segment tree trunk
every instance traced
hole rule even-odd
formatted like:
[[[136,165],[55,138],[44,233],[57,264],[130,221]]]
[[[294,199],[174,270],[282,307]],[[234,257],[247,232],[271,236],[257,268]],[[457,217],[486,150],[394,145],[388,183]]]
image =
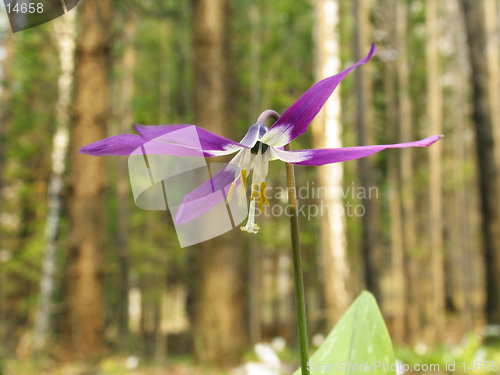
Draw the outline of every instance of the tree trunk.
[[[165,279],[163,273],[158,268],[160,261],[156,256],[150,255],[145,261],[149,270],[143,274],[140,279],[141,297],[141,327],[142,349],[143,356],[150,359],[156,358],[158,360],[164,357],[163,348],[160,341],[162,335],[160,327],[161,311],[161,303],[162,293],[165,289]],[[145,232],[150,233],[149,238],[152,238],[151,233],[154,225],[152,216],[146,223]]]
[[[400,344],[404,343],[406,326],[405,321],[406,303],[405,299],[406,291],[406,278],[404,269],[405,265],[404,260],[404,252],[400,194],[399,189],[399,158],[390,155],[387,159],[388,181],[388,190],[390,218],[391,262],[392,292],[392,312],[393,316],[392,333],[392,337],[395,343]],[[394,61],[390,60],[385,63],[385,89],[387,129],[387,140],[390,144],[398,142],[397,101],[395,87],[396,67]],[[386,8],[386,16],[389,21],[389,28],[388,32],[389,44],[392,48],[395,42],[395,4],[393,0],[386,0],[385,4]],[[393,154],[399,150],[387,151]]]
[[[347,252],[345,215],[338,215],[338,211],[344,207],[341,191],[343,179],[343,163],[337,163],[319,167],[318,176],[319,186],[331,189],[336,193],[319,197],[322,214],[320,233],[321,252],[325,269],[323,270],[325,291],[326,315],[329,327],[333,327],[347,309],[351,301],[351,297],[348,285],[350,271]],[[339,37],[337,29],[339,18],[339,5],[337,0],[317,0],[314,5],[315,23],[315,48],[316,70],[315,77],[317,81],[337,73],[341,70]],[[331,148],[342,147],[342,129],[340,119],[340,91],[336,90],[329,99],[317,116],[313,124],[313,142],[315,148]]]
[[[195,346],[198,359],[204,362],[229,365],[238,364],[246,342],[242,280],[241,276],[243,251],[238,244],[237,235],[239,231],[232,231],[221,236],[200,244],[197,256],[197,290],[194,322]],[[193,0],[193,10],[195,97],[195,123],[208,130],[225,136],[229,135],[228,126],[232,123],[230,114],[232,110],[230,86],[231,80],[229,57],[229,2],[225,0]]]
[[[500,248],[500,214],[498,182],[498,174],[494,154],[494,143],[488,85],[489,78],[488,74],[487,59],[485,55],[485,46],[486,42],[483,19],[484,11],[482,2],[471,0],[460,0],[465,19],[469,49],[469,57],[472,69],[473,105],[473,119],[475,124],[476,140],[476,146],[478,158],[479,180],[481,200],[481,208],[487,288],[486,316],[489,324],[500,324],[500,256],[498,252]]]
[[[52,162],[52,173],[49,184],[48,195],[48,208],[45,233],[45,248],[40,285],[40,292],[37,315],[34,326],[34,351],[41,351],[46,344],[47,340],[51,310],[51,300],[54,288],[54,281],[56,263],[57,237],[59,230],[59,225],[61,206],[61,193],[63,186],[63,176],[69,141],[69,116],[72,92],[74,65],[75,33],[75,11],[57,20],[54,24],[53,34],[58,44],[61,73],[58,83],[58,101],[56,109],[56,129],[53,139]]]
[[[69,203],[70,229],[66,287],[67,323],[65,330],[69,350],[82,355],[97,353],[103,345],[103,311],[101,269],[101,256],[105,232],[104,220],[105,158],[93,157],[77,153],[80,148],[105,137],[109,111],[108,77],[111,24],[113,11],[113,0],[87,0],[79,7],[80,15],[79,24],[81,28],[77,50],[75,85],[74,124],[72,137],[71,158],[72,170]]]
[[[471,230],[475,229],[471,222],[471,208],[473,204],[468,197],[467,185],[468,181],[464,172],[464,165],[471,155],[464,136],[467,129],[466,125],[469,114],[469,108],[466,104],[469,92],[467,81],[469,68],[467,52],[465,25],[456,21],[460,16],[460,6],[458,1],[447,3],[448,9],[448,17],[449,31],[453,43],[458,46],[452,72],[454,79],[452,104],[460,111],[453,110],[453,123],[455,124],[453,132],[453,177],[456,182],[456,187],[454,191],[452,204],[455,209],[453,213],[453,242],[449,253],[453,254],[450,258],[452,265],[452,284],[457,292],[459,299],[457,304],[459,309],[463,332],[467,333],[473,329],[474,306],[473,301],[473,281],[476,277],[478,260],[482,259],[471,240]],[[457,255],[457,249],[461,249]]]
[[[380,301],[381,257],[381,250],[378,236],[379,226],[377,203],[376,198],[372,199],[368,194],[370,187],[375,187],[373,162],[373,158],[360,158],[358,162],[359,175],[361,184],[368,196],[362,201],[366,213],[362,216],[363,236],[363,250],[365,266],[365,280],[367,289]],[[371,65],[369,64],[356,68],[357,121],[358,145],[375,145],[373,116],[372,109],[372,88]],[[355,61],[360,60],[370,48],[371,40],[370,14],[371,0],[354,0],[354,8],[356,24],[355,41]]]
[[[464,162],[471,159],[466,144],[471,142],[465,139],[464,135],[469,130],[467,126],[469,113],[467,86],[468,68],[467,47],[464,23],[455,21],[461,17],[459,1],[451,1],[443,4],[442,35],[441,40],[445,43],[456,46],[452,56],[451,64],[442,65],[442,76],[448,75],[453,78],[448,95],[444,94],[443,125],[446,129],[446,118],[452,126],[446,133],[446,140],[443,144],[443,185],[446,186],[445,181],[454,181],[447,195],[444,189],[443,200],[443,228],[445,235],[444,245],[445,275],[445,301],[447,301],[447,310],[452,313],[451,319],[461,322],[456,337],[460,338],[471,329],[471,282],[475,275],[474,269],[473,249],[469,233],[475,230],[471,220],[471,214],[470,207],[475,204],[470,198],[474,193],[470,191],[468,197],[466,189],[472,176],[466,178],[464,171]]]
[[[420,259],[417,248],[414,193],[413,188],[413,150],[410,148],[401,150],[400,166],[401,182],[401,194],[403,217],[403,235],[406,258],[408,287],[407,294],[407,340],[414,345],[418,340],[421,327],[420,300],[420,269],[419,265]],[[406,43],[408,10],[406,3],[398,0],[396,7],[396,27],[398,55],[397,64],[399,91],[398,119],[400,126],[400,142],[408,142],[413,139],[411,102],[409,78],[409,66]]]
[[[430,207],[429,222],[429,251],[431,266],[431,278],[426,295],[430,296],[431,302],[426,309],[426,340],[428,344],[433,345],[442,338],[444,323],[444,304],[445,300],[444,283],[443,227],[442,212],[442,141],[429,148],[429,162],[430,166],[429,177],[429,203]],[[443,133],[442,116],[442,93],[438,44],[439,40],[438,21],[438,8],[439,4],[437,0],[428,0],[426,4],[426,11],[427,41],[426,45],[427,67],[427,115],[430,129],[429,134],[439,134]]]
[[[172,27],[170,18],[164,18],[159,23],[158,38],[160,42],[160,47],[159,56],[162,63],[159,69],[159,91],[158,93],[159,103],[158,124],[165,124],[171,117],[171,108],[170,104],[172,101],[170,97],[170,81],[168,76],[170,67],[166,61],[169,61],[172,53],[170,46],[171,40],[170,35]]]
[[[118,322],[120,342],[124,343],[127,339],[128,333],[129,316],[128,312],[129,304],[129,269],[128,241],[129,229],[128,223],[129,213],[129,209],[128,205],[130,192],[128,174],[128,159],[122,156],[118,161],[118,179],[117,186],[118,208],[118,243],[119,265],[119,291]],[[121,82],[120,119],[119,133],[122,134],[129,132],[133,122],[132,103],[134,91],[135,48],[134,44],[136,29],[136,23],[134,15],[130,14],[125,24],[124,31],[125,46],[122,59],[122,78]]]
[[[254,235],[249,240],[249,264],[248,268],[249,278],[248,292],[249,296],[248,306],[249,324],[249,339],[251,344],[254,345],[262,341],[262,337],[261,327],[262,325],[262,298],[261,294],[262,288],[262,275],[261,264],[262,260],[261,249],[262,245]]]
[[[488,79],[489,100],[490,106],[494,140],[495,144],[494,152],[496,165],[500,165],[500,105],[497,103],[500,103],[500,56],[499,45],[500,39],[499,28],[499,20],[497,10],[498,0],[484,0],[484,5],[486,40],[486,52],[489,78]]]

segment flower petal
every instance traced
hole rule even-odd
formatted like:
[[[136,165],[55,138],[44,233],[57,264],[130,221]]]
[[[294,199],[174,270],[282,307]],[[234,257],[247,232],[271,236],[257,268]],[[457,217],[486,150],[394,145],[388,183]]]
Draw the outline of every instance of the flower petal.
[[[131,155],[137,148],[142,146],[146,141],[138,135],[128,134],[122,134],[103,139],[83,147],[79,151],[79,153],[87,154],[95,156],[112,155]]]
[[[251,128],[241,143],[231,140],[194,125],[183,124],[177,125],[144,125],[134,124],[134,128],[140,136],[148,140],[151,140],[162,136],[162,141],[182,144],[188,147],[197,148],[201,145],[202,151],[226,151],[232,149],[238,149],[242,147],[249,148],[253,147],[257,139],[251,144],[246,144],[248,140],[244,143],[243,143],[251,131]],[[179,130],[188,128],[190,127],[196,130],[198,138],[186,138],[182,131],[176,131]]]
[[[110,137],[93,143],[82,148],[79,152],[96,156],[109,155],[131,155],[138,147],[145,146],[147,154],[162,154],[182,156],[191,156],[206,157],[230,154],[236,152],[242,148],[249,148],[249,147],[215,134],[193,125],[186,125],[144,126],[135,124],[135,128],[139,135],[126,134]]]
[[[251,148],[255,145],[259,138],[260,134],[260,125],[258,124],[253,124],[249,129],[242,140],[241,139],[240,144],[244,146],[244,147]]]
[[[371,49],[368,55],[349,68],[335,75],[318,82],[309,89],[290,107],[286,110],[280,118],[270,129],[264,136],[261,141],[275,147],[283,146],[304,133],[314,118],[335,89],[346,76],[356,67],[369,61],[374,54],[376,50],[375,44],[372,44]]]
[[[230,162],[227,166],[197,188],[184,196],[182,203],[175,217],[175,224],[180,225],[188,222],[202,215],[210,210],[225,199],[235,178],[235,173],[237,169],[237,165]],[[225,194],[213,194],[221,190],[224,190]],[[239,184],[240,180],[238,177],[236,184]],[[236,161],[237,157],[232,160]]]
[[[386,145],[363,146],[339,148],[302,150],[288,152],[277,149],[273,147],[271,149],[275,156],[281,160],[292,164],[318,166],[366,157],[388,148],[424,147],[428,147],[444,136],[436,135],[418,141]]]

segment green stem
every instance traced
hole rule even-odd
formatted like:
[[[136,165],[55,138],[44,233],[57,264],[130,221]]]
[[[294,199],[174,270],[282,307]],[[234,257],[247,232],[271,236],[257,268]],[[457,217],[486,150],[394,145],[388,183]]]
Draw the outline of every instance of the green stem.
[[[310,373],[307,367],[308,357],[308,348],[307,327],[305,301],[303,281],[302,264],[300,247],[298,218],[297,209],[296,184],[295,183],[294,168],[292,164],[286,163],[286,169],[288,190],[289,204],[291,213],[290,216],[291,234],[293,258],[295,291],[299,339],[299,344],[301,364],[301,369],[302,375],[309,375]],[[291,151],[291,144],[287,144],[284,151]]]

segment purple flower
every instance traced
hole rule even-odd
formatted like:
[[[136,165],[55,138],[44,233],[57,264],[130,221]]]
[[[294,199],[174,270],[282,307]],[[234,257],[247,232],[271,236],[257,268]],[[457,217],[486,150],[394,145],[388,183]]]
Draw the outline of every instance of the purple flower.
[[[263,206],[269,205],[265,193],[269,161],[278,159],[291,164],[316,166],[356,159],[368,156],[388,148],[427,147],[439,140],[442,136],[436,135],[417,141],[397,144],[323,149],[310,149],[287,152],[283,150],[284,146],[303,134],[329,97],[342,80],[357,66],[368,62],[376,51],[374,43],[368,55],[349,68],[314,85],[308,90],[268,129],[264,124],[269,117],[278,117],[276,112],[268,110],[263,113],[240,142],[233,141],[193,125],[172,125],[150,126],[134,125],[138,135],[127,134],[114,136],[91,144],[82,148],[79,152],[95,156],[110,155],[131,155],[138,149],[146,147],[148,154],[161,154],[190,157],[195,156],[209,157],[237,153],[224,169],[200,186],[185,196],[175,219],[177,225],[189,222],[208,211],[222,200],[221,195],[211,194],[223,188],[228,201],[231,200],[235,187],[242,182],[246,189],[248,175],[253,169],[250,204],[247,225],[241,229],[250,233],[257,233],[259,227],[254,223],[256,204],[262,212]],[[240,199],[245,190],[241,189]]]

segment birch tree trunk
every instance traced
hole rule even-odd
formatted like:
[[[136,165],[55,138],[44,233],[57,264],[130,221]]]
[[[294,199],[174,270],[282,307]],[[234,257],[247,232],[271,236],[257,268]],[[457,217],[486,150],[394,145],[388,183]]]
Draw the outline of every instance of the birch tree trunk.
[[[498,170],[495,162],[493,129],[489,95],[487,59],[485,55],[485,48],[486,40],[484,26],[484,10],[482,2],[471,0],[460,0],[465,20],[469,50],[469,57],[472,69],[473,107],[473,119],[475,123],[476,141],[476,147],[478,158],[479,180],[481,200],[481,208],[487,287],[486,316],[489,324],[500,324],[500,257],[499,253],[500,245],[500,208],[498,184]]]
[[[34,326],[34,334],[33,343],[35,352],[43,349],[47,342],[50,324],[51,304],[55,281],[54,279],[56,267],[57,237],[59,230],[59,226],[61,206],[61,193],[63,186],[63,176],[69,141],[69,116],[73,84],[75,37],[75,12],[71,12],[54,22],[53,36],[58,46],[61,74],[58,81],[58,100],[56,108],[56,130],[53,138],[52,161],[52,171],[48,191],[48,208],[45,233],[45,247],[40,284],[40,294],[38,304],[38,310]]]
[[[350,273],[347,250],[345,215],[339,215],[340,207],[345,208],[341,193],[343,180],[343,163],[336,163],[319,167],[318,172],[319,187],[326,187],[328,192],[333,191],[325,196],[318,197],[323,211],[320,230],[322,255],[324,268],[323,272],[325,293],[326,315],[329,326],[333,327],[349,306],[351,299],[348,283]],[[315,77],[316,81],[338,73],[341,69],[339,36],[337,30],[339,19],[339,5],[337,0],[316,0],[314,4],[315,26]],[[314,148],[333,148],[342,147],[342,131],[340,113],[340,91],[337,89],[328,100],[312,124]]]
[[[407,340],[414,345],[418,340],[421,327],[420,300],[420,281],[419,265],[420,259],[417,248],[414,193],[413,188],[413,149],[402,149],[400,155],[401,194],[403,218],[403,234],[406,257],[408,288],[406,293],[407,299]],[[406,45],[408,9],[406,2],[396,1],[396,27],[398,55],[397,65],[399,92],[398,120],[400,125],[399,132],[401,142],[408,142],[412,140],[413,136],[411,115],[412,115],[409,78],[409,65]]]
[[[77,47],[75,78],[74,125],[72,131],[71,160],[72,170],[69,203],[70,229],[68,262],[66,272],[66,285],[65,298],[67,310],[67,319],[64,333],[69,350],[76,355],[87,355],[99,352],[103,344],[104,317],[103,312],[101,256],[105,234],[104,215],[104,193],[106,177],[105,158],[90,156],[78,153],[79,148],[106,137],[106,127],[110,114],[109,107],[110,103],[108,90],[109,86],[108,72],[110,64],[109,58],[114,0],[86,0],[79,8],[80,12],[79,23],[81,30]]]
[[[430,296],[431,302],[427,307],[425,312],[426,324],[426,342],[433,346],[437,341],[441,339],[445,321],[444,318],[445,310],[444,272],[442,202],[442,142],[438,142],[434,147],[429,148],[429,169],[429,199],[430,209],[429,232],[430,246],[429,251],[431,266],[431,277],[426,295]],[[426,13],[427,41],[426,45],[427,67],[427,115],[430,129],[429,134],[442,134],[443,130],[442,119],[442,95],[438,44],[439,40],[438,10],[439,4],[438,0],[427,0],[426,5]]]
[[[370,157],[358,159],[359,174],[361,185],[365,190],[367,197],[362,201],[366,213],[362,216],[363,236],[363,250],[365,265],[365,278],[366,286],[380,302],[381,256],[381,250],[378,237],[379,225],[377,203],[376,199],[369,194],[370,188],[375,186],[373,175],[373,159]],[[358,145],[371,145],[375,144],[372,104],[372,88],[371,65],[369,64],[356,68],[357,121]],[[372,4],[370,0],[354,0],[354,8],[356,24],[355,41],[355,61],[360,60],[370,48],[371,41],[370,12]]]
[[[231,231],[223,235],[200,244],[197,255],[197,290],[194,323],[195,346],[198,359],[207,363],[229,365],[239,363],[246,340],[242,280],[243,252],[238,243],[236,231]],[[193,25],[195,96],[195,123],[208,130],[229,137],[229,124],[231,124],[231,78],[229,58],[229,0],[193,0]]]

